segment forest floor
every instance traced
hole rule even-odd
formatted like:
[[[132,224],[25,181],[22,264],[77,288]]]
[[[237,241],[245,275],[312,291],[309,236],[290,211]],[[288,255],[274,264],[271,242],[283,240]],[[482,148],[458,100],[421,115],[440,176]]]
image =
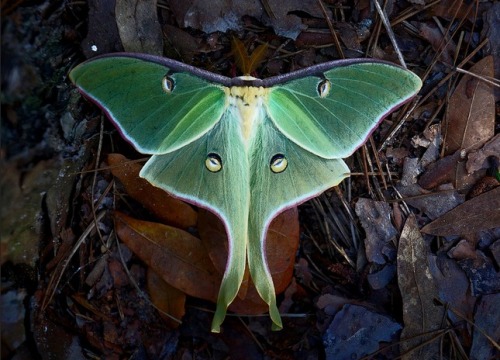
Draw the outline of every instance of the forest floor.
[[[500,357],[500,137],[499,132],[500,2],[390,0],[381,9],[372,1],[347,2],[328,0],[194,1],[22,1],[2,1],[2,63],[0,182],[1,298],[2,359],[382,359],[492,359]],[[362,147],[346,160],[352,176],[323,194],[278,216],[268,235],[266,256],[273,276],[284,326],[281,331],[271,331],[271,321],[248,276],[218,335],[210,331],[217,293],[225,266],[227,243],[224,227],[213,214],[176,200],[137,176],[145,158],[123,139],[101,110],[82,97],[67,76],[71,69],[88,58],[121,51],[161,55],[228,77],[240,76],[239,67],[250,67],[254,77],[267,78],[336,59],[375,58],[405,66],[420,77],[424,85],[417,96],[386,117]]]

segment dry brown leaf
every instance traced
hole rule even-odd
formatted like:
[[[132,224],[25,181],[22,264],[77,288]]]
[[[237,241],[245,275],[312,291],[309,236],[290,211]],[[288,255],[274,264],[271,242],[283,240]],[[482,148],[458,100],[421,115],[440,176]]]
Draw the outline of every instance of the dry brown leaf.
[[[429,265],[433,279],[439,292],[441,302],[448,304],[451,309],[458,312],[467,319],[472,320],[473,316],[474,308],[477,298],[471,294],[470,283],[469,279],[464,271],[460,267],[454,259],[450,259],[446,254],[440,253],[438,256],[432,255],[428,257],[429,261]],[[460,323],[464,320],[457,316],[452,311],[448,311],[447,315],[453,324]]]
[[[419,179],[418,184],[423,188],[427,190],[432,189],[444,184],[453,184],[454,189],[455,189],[462,193],[466,193],[485,175],[485,171],[480,171],[470,172],[466,171],[466,163],[462,158],[460,150],[454,153],[446,156],[429,165],[425,172]]]
[[[429,15],[438,17],[443,18],[449,21],[467,18],[470,22],[475,22],[478,13],[480,14],[483,12],[474,8],[479,5],[475,2],[470,2],[459,0],[440,0],[434,4],[429,9]],[[484,4],[479,4],[480,6]]]
[[[443,186],[437,191],[428,191],[420,187],[416,182],[416,178],[419,174],[421,170],[419,165],[420,161],[418,158],[406,158],[404,165],[402,179],[396,186],[399,192],[403,195],[405,202],[426,214],[430,219],[434,220],[463,202],[465,197],[449,186]]]
[[[81,344],[81,340],[75,332],[69,330],[67,325],[52,319],[50,311],[40,311],[36,317],[36,321],[33,321],[30,329],[38,354],[44,354],[36,357],[42,358],[63,359],[73,358],[71,359],[85,359],[83,348]],[[2,330],[7,336],[2,341],[2,349],[6,349],[9,344],[10,346],[9,337],[13,335],[12,328],[9,327],[9,321],[5,321],[2,325]],[[43,297],[39,294],[32,297],[31,301],[34,302]],[[36,356],[28,353],[28,355],[13,356],[18,357],[33,358]],[[9,316],[15,316],[14,312],[8,310]],[[93,321],[100,323],[100,318]],[[14,346],[19,346],[19,342],[14,344]],[[25,336],[22,341],[26,341]],[[2,294],[4,297],[6,294]]]
[[[117,212],[115,212],[115,227],[119,237],[126,245],[167,283],[189,295],[211,301],[216,303],[222,276],[215,268],[207,253],[202,241],[186,232],[166,225],[138,220]],[[254,287],[247,284],[247,288],[243,290],[245,296],[241,296],[241,290],[238,296],[229,307],[230,311],[245,314],[261,314],[268,311],[268,305],[262,300]],[[269,265],[278,293],[283,291],[289,283],[293,275],[294,256],[297,247],[295,247],[291,258],[282,255],[273,257]],[[290,226],[293,222],[291,218],[297,218],[297,209],[283,213],[286,215],[276,218],[277,225],[271,224],[270,234],[280,231],[280,234],[269,236],[281,239],[284,227],[286,230],[290,227],[296,230],[298,240],[298,227]],[[225,240],[215,245],[214,251],[227,252],[223,247]],[[271,246],[267,246],[267,250],[274,254],[271,241]],[[274,241],[278,248],[284,245]],[[293,243],[293,236],[286,239]]]
[[[468,194],[468,197],[472,199],[473,198],[478,196],[486,192],[490,191],[499,186],[500,186],[500,181],[495,178],[496,177],[489,176],[485,176],[475,183],[473,187],[471,189]]]
[[[187,63],[193,63],[193,56],[201,51],[201,45],[199,40],[188,32],[183,30],[179,28],[168,24],[163,24],[163,32],[167,39],[165,52],[167,57],[176,58],[180,55],[182,60]]]
[[[474,151],[469,154],[466,166],[468,173],[471,173],[481,169],[485,169],[489,167],[488,161],[486,160],[490,157],[493,157],[497,159],[497,162],[500,162],[500,134],[498,134],[485,144],[480,150]]]
[[[450,98],[447,110],[447,119],[446,140],[445,144],[446,154],[451,154],[459,150],[465,150],[468,152],[473,149],[477,149],[484,145],[487,141],[493,137],[495,124],[495,104],[493,90],[492,86],[475,77],[468,75],[464,75],[459,84]],[[472,67],[469,71],[479,76],[494,77],[493,64],[493,56],[487,56]]]
[[[498,326],[500,322],[500,311],[497,310],[500,308],[500,293],[493,294],[488,294],[481,297],[474,316],[473,340],[470,352],[470,360],[477,360],[498,358],[498,354],[500,353],[500,327]]]
[[[419,32],[419,35],[424,38],[428,41],[435,52],[440,52],[442,61],[449,65],[453,64],[453,57],[455,50],[456,46],[453,41],[447,41],[444,37],[439,27],[431,23],[423,23],[419,22],[415,24]],[[443,46],[447,47],[443,50]]]
[[[321,46],[328,45],[332,44],[332,36],[330,33],[326,33],[312,32],[304,31],[300,33],[295,42],[295,45],[299,48],[303,49],[315,46]]]
[[[364,40],[361,32],[359,27],[353,24],[348,22],[338,21],[335,25],[336,29],[340,36],[342,42],[349,50],[358,51],[362,51],[361,41]],[[330,33],[330,43],[333,41]]]
[[[160,275],[150,268],[147,274],[147,282],[148,292],[154,305],[163,312],[179,320],[185,315],[185,303],[186,297],[185,293],[172,286],[163,280],[163,279]],[[175,328],[179,326],[180,322],[174,320],[160,312],[161,315],[170,327]]]
[[[418,183],[421,187],[428,190],[436,187],[443,184],[453,182],[455,178],[457,165],[461,158],[460,151],[455,152],[455,153],[448,155],[429,165],[423,174],[419,177]]]
[[[466,240],[467,239],[462,239],[446,253],[452,259],[458,260],[469,259],[475,259],[478,257],[475,245],[476,246],[475,242]]]
[[[355,210],[366,233],[365,246],[365,250],[368,261],[380,264],[384,264],[389,260],[394,260],[395,256],[394,240],[397,238],[398,233],[391,221],[391,208],[388,203],[380,201],[374,201],[370,199],[360,198],[356,204]]]
[[[197,221],[197,213],[191,206],[169,195],[164,191],[151,185],[151,184],[138,176],[142,166],[136,163],[131,162],[121,154],[109,154],[107,158],[108,163],[111,167],[112,174],[120,180],[128,194],[137,201],[139,202],[159,219],[167,224],[184,229],[195,226]]]
[[[435,281],[432,277],[428,259],[430,254],[428,247],[419,230],[415,216],[413,214],[407,219],[399,241],[397,260],[398,283],[403,303],[403,319],[405,326],[401,335],[401,352],[406,354],[401,358],[406,360],[421,359],[431,359],[434,355],[439,353],[439,343],[432,332],[440,328],[443,317],[443,308],[434,305],[434,299],[439,297]],[[430,340],[428,344],[423,343]]]
[[[138,220],[119,212],[115,212],[115,228],[120,239],[142,260],[162,277],[169,284],[189,295],[216,302],[221,277],[216,270],[206,252],[201,240],[182,230],[162,224]]]
[[[500,56],[497,55],[500,53],[500,2],[496,1],[497,2],[480,2],[478,6],[482,5],[488,8],[484,12],[480,10],[477,14],[482,14],[484,23],[480,38],[488,40],[487,50],[487,54],[491,54],[494,55],[494,72],[498,78],[500,71]],[[496,101],[500,100],[500,88],[495,86],[495,97]]]
[[[466,169],[466,161],[462,161],[457,163],[455,173],[455,177],[453,182],[454,186],[459,192],[463,193],[467,193],[486,175],[486,170],[480,170],[473,173],[468,173]]]
[[[421,231],[430,234],[442,236],[458,235],[474,233],[496,227],[500,227],[500,186],[490,191],[465,202],[423,227]]]
[[[323,18],[323,13],[316,0],[289,0],[285,2],[281,0],[266,0],[267,7],[263,7],[263,2],[255,0],[242,1],[222,0],[214,0],[210,1],[200,0],[178,1],[169,0],[167,3],[174,14],[178,24],[185,28],[189,27],[201,30],[206,33],[211,33],[219,31],[238,30],[242,29],[244,25],[243,17],[253,17],[265,25],[273,27],[276,34],[293,39],[306,27],[297,13],[306,13],[314,17]],[[328,16],[332,15],[328,9]]]
[[[375,358],[382,354],[377,354],[382,344],[395,342],[398,338],[401,325],[394,320],[368,307],[351,304],[345,304],[334,316],[323,336],[323,340],[325,345],[325,354],[327,359],[352,359]],[[391,358],[390,354],[388,357],[380,356],[383,358]]]
[[[157,0],[116,0],[115,10],[116,16],[116,23],[123,47],[128,52],[138,52],[156,55],[163,55],[163,41],[161,27],[158,20],[157,9]]]

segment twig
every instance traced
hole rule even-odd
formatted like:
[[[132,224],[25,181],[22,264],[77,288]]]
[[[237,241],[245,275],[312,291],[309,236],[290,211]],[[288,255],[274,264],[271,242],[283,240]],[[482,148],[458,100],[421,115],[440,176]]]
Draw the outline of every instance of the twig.
[[[72,258],[76,253],[79,248],[83,243],[89,234],[97,227],[97,223],[103,218],[107,211],[101,211],[91,223],[87,227],[84,231],[71,250],[67,258],[59,264],[47,286],[47,289],[51,289],[50,297],[45,297],[42,306],[42,310],[45,310],[47,306],[52,300],[53,296],[55,295],[56,289],[61,280],[64,273]]]
[[[322,0],[318,0],[318,3],[323,13],[333,39],[336,47],[339,54],[340,58],[344,59],[345,57],[340,42],[334,29],[330,19],[322,2]]]
[[[98,147],[96,156],[95,169],[99,167],[99,162],[101,154],[102,148],[104,129],[104,120],[101,115],[99,138]],[[91,190],[92,188],[92,198],[90,202],[91,204],[92,214],[95,224],[97,225],[97,221],[95,203],[93,197],[96,184],[97,180],[97,171],[95,171],[93,175]],[[101,242],[101,244],[104,244],[104,240],[100,230],[98,226],[96,227],[96,231]]]
[[[381,163],[380,159],[378,155],[378,151],[376,149],[375,143],[372,136],[369,137],[370,144],[374,154],[375,160],[377,164],[378,170],[378,172],[376,172],[376,175],[379,175],[381,177],[383,184],[385,190],[387,190],[387,185],[386,180],[384,176],[384,172],[383,172]]]
[[[417,100],[406,104],[403,109],[403,110],[405,114],[398,123],[394,126],[393,127],[389,134],[387,135],[378,149],[379,152],[383,150],[388,142],[390,142],[395,135],[406,121],[415,109],[416,107],[422,103],[422,101],[418,101],[418,97],[417,96]]]
[[[496,87],[500,87],[500,80],[487,76],[488,77],[484,76],[478,75],[474,73],[457,67],[456,70],[458,72],[466,74],[476,78],[491,85]]]
[[[377,10],[387,32],[396,53],[397,53],[399,61],[402,67],[407,68],[407,67],[401,52],[397,44],[394,34],[392,30],[391,25],[384,10],[380,7],[378,0],[374,0],[374,3]]]
[[[391,21],[391,25],[392,27],[419,13],[424,11],[429,8],[440,3],[443,0],[436,0],[423,6],[419,6],[418,8],[413,8],[413,7],[408,11],[402,12],[399,16],[399,17]]]
[[[420,99],[419,100],[417,105],[415,106],[419,106],[423,103],[438,89],[452,77],[452,76],[456,74],[454,72],[450,72],[442,79],[439,82],[432,90]],[[471,52],[455,69],[461,68],[464,65],[478,52],[489,42],[489,38],[485,38],[478,46],[478,47]],[[424,79],[421,80],[424,81]]]

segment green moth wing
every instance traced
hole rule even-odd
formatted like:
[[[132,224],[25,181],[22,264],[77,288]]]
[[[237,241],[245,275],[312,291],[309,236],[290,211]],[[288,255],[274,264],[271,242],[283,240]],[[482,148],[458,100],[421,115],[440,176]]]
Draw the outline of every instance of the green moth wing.
[[[228,305],[233,301],[237,294],[242,281],[246,264],[246,251],[248,234],[249,198],[248,184],[249,168],[238,127],[238,123],[225,114],[215,127],[199,139],[177,150],[167,154],[153,156],[142,169],[140,175],[156,186],[161,188],[186,201],[211,210],[221,218],[225,225],[229,241],[228,259],[218,298],[217,310],[213,320],[212,329],[218,332],[225,315]],[[212,160],[222,161],[221,168],[216,171],[209,171],[206,163],[210,160],[210,156],[218,156]]]
[[[163,64],[145,60],[139,56],[121,57],[104,56],[81,64],[71,71],[70,78],[84,94],[99,105],[120,130],[123,135],[139,152],[147,154],[161,154],[177,149],[198,138],[209,130],[221,117],[226,97],[221,86],[188,72],[172,72],[172,64]]]
[[[84,94],[103,108],[128,140],[141,152],[153,155],[139,174],[153,184],[180,198],[216,213],[224,222],[229,241],[229,254],[211,330],[219,331],[229,305],[237,295],[247,262],[256,289],[267,304],[275,330],[282,327],[273,284],[265,253],[265,238],[270,221],[283,210],[301,203],[335,185],[349,175],[349,169],[341,158],[349,155],[362,144],[381,119],[391,110],[414,95],[422,84],[413,73],[390,64],[365,60],[336,61],[311,67],[297,72],[264,80],[245,77],[231,79],[200,70],[168,59],[136,54],[117,54],[91,60],[76,67],[69,76]]]
[[[256,135],[255,143],[259,145],[258,150],[254,149],[253,156],[249,156],[240,133],[238,121],[227,112],[216,126],[200,139],[172,153],[161,155],[154,155],[142,169],[141,175],[153,184],[187,201],[212,210],[224,221],[229,240],[229,255],[225,273],[219,293],[218,305],[212,325],[212,330],[218,332],[228,306],[236,296],[242,280],[247,258],[250,271],[255,287],[265,302],[269,304],[270,314],[276,329],[282,327],[271,276],[268,270],[264,243],[269,223],[279,213],[322,192],[338,183],[348,176],[349,169],[341,159],[324,159],[303,150],[280,133],[269,118],[265,117]],[[206,168],[206,154],[216,154],[223,163],[222,168],[213,174]],[[280,154],[286,154],[287,168],[279,173],[272,172],[271,167],[272,158]],[[192,165],[187,167],[185,161]]]
[[[349,169],[342,159],[324,159],[306,151],[283,135],[267,116],[256,135],[256,143],[261,145],[254,153],[250,166],[250,185],[251,189],[249,227],[248,264],[251,276],[257,290],[264,301],[269,304],[270,314],[275,329],[280,329],[281,323],[276,305],[276,298],[272,279],[267,264],[265,249],[265,241],[267,230],[272,219],[282,211],[305,201],[338,184],[349,175]],[[278,156],[283,156],[282,160],[287,162],[277,171],[272,169],[272,161]]]
[[[421,81],[415,74],[401,68],[381,62],[359,62],[343,66],[338,66],[323,72],[321,77],[310,76],[294,80],[282,85],[275,86],[270,92],[268,108],[269,114],[280,131],[303,148],[324,158],[344,158],[349,156],[363,143],[379,121],[397,105],[411,98],[420,89]]]

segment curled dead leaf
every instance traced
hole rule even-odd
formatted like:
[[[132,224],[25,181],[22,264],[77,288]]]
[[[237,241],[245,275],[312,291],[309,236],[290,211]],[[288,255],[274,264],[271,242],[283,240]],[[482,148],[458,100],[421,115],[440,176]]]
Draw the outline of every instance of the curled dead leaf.
[[[123,242],[167,283],[186,294],[211,301],[216,302],[220,284],[225,267],[227,255],[227,242],[223,225],[218,225],[219,219],[210,213],[205,216],[200,217],[202,232],[207,237],[202,240],[210,243],[205,245],[202,241],[183,230],[162,224],[138,220],[119,212],[115,212],[115,227],[118,235]],[[293,208],[285,212],[274,220],[270,226],[266,248],[269,261],[269,265],[277,293],[283,292],[291,281],[299,236],[298,217],[297,209]],[[243,314],[260,314],[268,311],[268,305],[262,301],[254,286],[250,286],[251,280],[247,277],[235,301],[229,306],[229,310],[235,312]],[[208,254],[207,247],[216,263],[217,270]],[[219,253],[223,256],[214,256]]]
[[[420,231],[430,234],[442,236],[460,235],[472,233],[500,226],[500,186],[494,189],[467,201],[441,216],[429,224],[423,227]]]
[[[355,210],[366,233],[365,246],[365,250],[368,261],[380,264],[384,264],[389,260],[395,260],[395,249],[393,245],[398,233],[391,221],[391,208],[388,203],[380,201],[375,201],[365,198],[360,198],[356,204]]]
[[[123,47],[128,52],[138,52],[158,55],[162,55],[163,49],[163,43],[161,27],[158,20],[157,9],[157,1],[120,0],[116,0],[115,10],[116,16],[116,23]]]
[[[114,215],[116,232],[121,240],[140,258],[164,280],[171,285],[189,295],[216,302],[221,277],[215,269],[200,239],[183,230],[166,225],[135,219],[116,211]]]
[[[142,167],[140,164],[132,162],[121,154],[109,154],[107,158],[108,164],[110,165],[112,174],[120,180],[128,194],[134,199],[139,202],[159,219],[163,222],[184,229],[195,226],[197,221],[197,213],[191,206],[171,196],[164,191],[151,185],[148,181],[139,177],[139,173]]]
[[[495,126],[495,103],[493,89],[492,85],[482,81],[476,77],[469,75],[464,75],[451,97],[447,109],[447,117],[446,140],[445,144],[446,154],[451,154],[459,150],[465,150],[468,152],[473,149],[477,149],[484,145],[487,141],[493,137]],[[489,77],[494,78],[493,61],[493,56],[487,56],[473,66],[469,71],[478,76]]]
[[[401,348],[402,352],[413,350],[405,355],[402,359],[429,359],[439,352],[439,341],[433,341],[434,336],[433,331],[440,329],[443,316],[444,308],[437,306],[434,302],[434,298],[439,298],[437,285],[431,274],[429,262],[430,251],[419,230],[415,216],[412,214],[407,220],[400,237],[397,259],[397,265],[398,283],[403,303],[403,320],[405,325],[401,337]]]
[[[164,281],[162,277],[150,268],[147,274],[147,282],[148,292],[154,305],[161,311],[160,313],[164,319],[171,328],[177,328],[180,324],[180,319],[185,315],[185,306],[186,294]]]
[[[491,157],[496,158],[497,163],[500,163],[500,134],[495,135],[491,140],[484,144],[484,146],[476,151],[469,153],[468,158],[466,165],[467,172],[471,173],[478,170],[488,168],[489,166],[487,159]]]
[[[229,30],[240,30],[244,24],[243,17],[252,17],[264,24],[273,28],[277,35],[295,39],[306,26],[302,24],[301,18],[296,14],[301,13],[306,13],[314,17],[321,18],[324,16],[316,0],[290,0],[285,2],[278,0],[268,0],[264,2],[254,1],[233,1],[223,0],[205,1],[201,0],[181,1],[175,1],[169,0],[167,3],[172,11],[179,25],[183,27],[190,27],[195,29],[199,29],[206,33],[211,33],[219,31],[226,32]],[[327,16],[331,16],[329,10]]]

